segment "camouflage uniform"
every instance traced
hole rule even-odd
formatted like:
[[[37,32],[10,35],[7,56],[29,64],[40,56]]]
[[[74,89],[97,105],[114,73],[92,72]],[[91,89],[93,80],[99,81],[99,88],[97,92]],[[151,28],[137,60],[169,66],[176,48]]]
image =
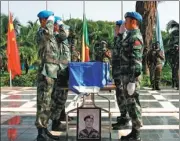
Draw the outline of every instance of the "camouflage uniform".
[[[120,61],[119,54],[121,46],[121,41],[126,37],[126,33],[122,33],[124,34],[118,34],[116,38],[115,36],[114,43],[114,47],[112,53],[112,75],[114,80],[119,80],[120,78],[120,74],[119,70],[120,66]]]
[[[73,49],[76,43],[76,38],[75,40],[76,36],[74,29],[70,28],[69,36],[68,37],[68,41],[71,55],[71,61],[74,61],[75,57],[73,60],[74,55],[73,57]]]
[[[102,42],[99,42],[95,44],[95,50],[94,48],[95,54],[95,60],[98,61],[102,62],[103,60],[103,56],[104,52],[106,49],[106,47],[101,46],[103,45]],[[104,42],[104,41],[103,40],[103,42]]]
[[[173,59],[175,55],[175,53],[174,48],[171,48],[166,51],[166,55],[164,56],[166,56],[166,60],[165,65],[168,63],[170,65],[172,73],[172,77],[171,75],[172,79],[171,78],[172,82],[171,80],[172,83],[172,88],[176,87],[175,86],[175,81],[174,77],[175,79],[174,74],[175,74],[174,71],[173,66],[174,62],[173,64]]]
[[[120,79],[120,70],[119,72],[120,66],[120,58],[119,54],[121,46],[121,42],[123,39],[123,34],[118,34],[118,35],[115,40],[113,51],[112,60],[112,74],[116,87],[116,96],[117,102],[121,115],[125,120],[126,118],[127,111],[126,104],[126,103],[122,101],[125,101],[125,99],[124,95],[120,94],[122,93],[118,86],[119,86],[121,82]],[[121,121],[116,120],[119,122]],[[114,123],[113,126],[115,125]],[[115,127],[114,129],[116,129]]]
[[[67,37],[64,31],[62,30],[59,32],[60,33],[55,35],[56,39],[58,42],[59,52],[60,56],[59,61],[62,63],[59,63],[60,68],[58,72],[57,79],[55,82],[55,89],[53,95],[54,102],[51,110],[53,111],[53,114],[51,115],[52,119],[59,119],[62,109],[64,109],[67,98],[68,90],[61,90],[61,87],[68,87],[68,78],[69,80],[68,73],[68,63],[70,60],[70,52],[68,46],[62,41],[65,41]]]
[[[179,48],[177,44],[175,47],[174,45],[174,56],[172,56],[172,79],[174,84],[177,88],[178,90],[179,88],[179,74],[178,76],[179,70]]]
[[[54,25],[53,21],[49,20],[48,22],[47,20],[46,27],[44,28],[40,28],[37,33],[37,43],[39,48],[38,55],[41,62],[38,70],[37,81],[37,109],[36,120],[35,124],[37,128],[47,128],[48,121],[51,115],[51,106],[53,102],[52,98],[51,98],[54,86],[55,79],[57,78],[57,73],[59,69],[59,63],[58,65],[59,56],[59,52],[57,43],[55,38],[53,34]]]
[[[74,50],[72,52],[72,60],[71,58],[72,62],[79,62],[79,55],[78,51]]]
[[[122,91],[119,86],[121,84],[120,75],[120,57],[119,55],[121,47],[121,43],[125,38],[127,34],[127,30],[126,32],[117,34],[117,35],[114,39],[114,45],[112,59],[112,74],[116,87],[116,95],[117,103],[121,114],[122,115],[117,117],[117,122],[118,123],[112,124],[114,130],[116,130],[128,127],[129,125],[129,119],[127,115],[127,107],[125,101],[125,97],[122,93]],[[122,25],[123,21],[121,21],[121,22]],[[120,22],[120,21],[116,21],[119,22]]]
[[[141,107],[139,100],[139,94],[136,88],[135,92],[130,96],[127,92],[127,84],[130,82],[136,83],[137,86],[137,77],[140,76],[142,68],[142,61],[143,45],[143,41],[142,36],[139,29],[136,29],[132,31],[129,31],[125,39],[121,42],[121,46],[119,55],[120,63],[119,69],[120,77],[120,83],[118,83],[119,93],[120,100],[119,98],[120,103],[119,107],[121,107],[125,105],[127,106],[127,110],[132,120],[132,125],[137,131],[142,126]],[[125,107],[124,109],[124,113],[126,111]],[[124,108],[119,108],[122,109]],[[125,100],[124,98],[125,96]]]
[[[147,56],[147,61],[148,61],[147,63],[150,69],[150,79],[153,90],[156,89],[156,90],[160,90],[159,86],[160,84],[160,80],[162,69],[162,62],[164,59],[163,51],[161,50],[160,49],[157,43],[152,45],[154,46],[153,47],[149,52]]]
[[[78,136],[79,139],[90,138],[99,138],[100,136],[99,137],[99,132],[96,130],[92,128],[90,132],[89,133],[87,129],[85,129],[81,130]]]
[[[111,50],[107,49],[104,51],[104,53],[102,57],[102,61],[110,64],[111,66]]]
[[[58,46],[59,60],[58,64],[60,68],[58,71],[57,78],[55,81],[54,88],[52,96],[53,101],[52,103],[51,112],[52,110],[51,119],[53,120],[52,123],[52,130],[54,131],[65,130],[65,124],[63,128],[63,126],[60,121],[60,117],[61,113],[65,108],[65,104],[67,99],[68,90],[62,90],[61,86],[62,87],[68,87],[68,69],[67,67],[70,60],[70,53],[69,48],[66,42],[63,42],[67,39],[67,35],[64,29],[60,27],[59,32],[54,32],[54,36],[57,42]],[[55,20],[55,24],[56,23],[57,21]],[[59,17],[54,17],[57,18]],[[57,26],[59,26],[58,24]]]

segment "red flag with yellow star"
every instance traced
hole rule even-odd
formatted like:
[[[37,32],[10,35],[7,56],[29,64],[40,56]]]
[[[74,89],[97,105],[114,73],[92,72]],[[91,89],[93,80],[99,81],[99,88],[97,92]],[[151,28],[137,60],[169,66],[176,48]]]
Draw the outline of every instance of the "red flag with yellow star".
[[[16,75],[21,75],[21,69],[20,58],[18,49],[16,41],[16,37],[14,28],[13,23],[12,16],[10,12],[9,18],[8,27],[7,48],[7,53],[6,51],[8,61],[7,64],[8,69],[9,73],[11,70],[12,78],[13,80]]]

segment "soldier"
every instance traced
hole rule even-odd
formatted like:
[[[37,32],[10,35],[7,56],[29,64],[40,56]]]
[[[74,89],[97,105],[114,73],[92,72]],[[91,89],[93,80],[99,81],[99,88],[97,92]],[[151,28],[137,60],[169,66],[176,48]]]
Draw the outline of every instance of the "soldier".
[[[66,130],[66,126],[61,123],[60,120],[60,115],[61,115],[63,110],[65,110],[65,105],[67,98],[68,90],[62,90],[61,87],[68,87],[68,70],[67,66],[69,61],[70,61],[70,52],[68,46],[63,42],[67,39],[67,35],[64,29],[59,27],[62,26],[62,22],[60,18],[60,17],[55,16],[54,29],[54,35],[58,45],[59,61],[58,63],[60,68],[58,71],[57,78],[55,81],[53,94],[52,95],[53,100],[51,109],[52,113],[51,115],[51,119],[53,119],[52,124],[52,130],[55,131],[64,131]]]
[[[69,31],[69,26],[63,24],[61,17],[55,16],[54,31],[55,36],[59,46],[60,57],[60,61],[65,60],[70,61],[70,53],[69,46],[67,38],[69,34],[68,29]],[[57,84],[60,84],[55,88],[58,88],[58,86],[64,87],[68,87],[67,83],[68,79],[68,71],[67,64],[64,64],[60,63],[60,66],[61,70],[58,76],[60,76],[57,79]],[[62,106],[64,107],[62,110],[59,104],[59,108],[61,109],[59,112],[61,111],[60,118],[59,120],[61,121],[65,121],[66,120],[65,107],[64,103]],[[65,93],[64,102],[63,100],[63,96],[62,99],[62,103],[66,102],[68,91],[64,91]],[[73,119],[73,118],[68,116],[68,119],[69,121]],[[64,84],[63,84],[59,81],[64,81]],[[61,90],[60,94],[64,93]],[[67,77],[62,77],[65,76]]]
[[[101,50],[99,41],[95,43],[94,48],[95,59],[96,61],[100,61],[101,60],[100,57],[99,52],[101,55]]]
[[[74,50],[73,50],[75,46],[75,41],[76,35],[74,29],[71,27],[69,30],[68,42],[69,44],[71,55],[71,61],[73,61],[73,55],[72,55]]]
[[[71,49],[72,47],[72,62],[80,62],[80,58],[79,55],[80,55],[78,51],[77,52],[74,45],[72,45]]]
[[[153,86],[152,75],[154,74],[151,74],[151,73],[155,73],[152,71],[151,72],[150,66],[151,68],[151,63],[153,62],[150,62],[150,58],[151,60],[150,56],[152,53],[153,49],[155,49],[155,43],[152,43],[152,46],[147,55],[147,64],[150,70],[150,74],[150,81],[152,89],[154,89]]]
[[[118,85],[120,92],[119,91],[119,96],[124,95],[125,99],[124,99],[120,102],[122,105],[126,105],[122,103],[126,103],[127,110],[132,121],[132,129],[131,133],[126,136],[122,136],[121,139],[122,141],[131,140],[141,141],[140,134],[140,127],[142,127],[141,104],[140,106],[139,95],[139,94],[136,87],[137,79],[140,75],[142,71],[142,65],[143,45],[143,39],[139,29],[139,26],[142,21],[142,17],[139,13],[135,12],[127,12],[125,15],[125,27],[128,31],[127,36],[121,41],[120,46],[119,56],[120,60],[119,75],[120,73],[120,82]]]
[[[111,64],[111,52],[108,48],[108,45],[106,41],[101,41],[101,48],[102,52],[101,57],[101,61],[104,62]]]
[[[175,57],[174,47],[171,48],[166,51],[166,55],[164,56],[166,56],[166,60],[165,65],[168,63],[170,65],[172,73],[172,74],[171,78],[172,76],[171,81],[172,79],[171,83],[172,81],[172,88],[176,87],[175,86],[175,82],[174,78],[176,78],[174,76],[175,72],[174,74],[173,63],[174,65],[173,61],[174,55]]]
[[[160,86],[160,80],[162,69],[162,61],[165,59],[164,54],[162,50],[161,51],[160,46],[158,40],[157,42],[153,44],[152,48],[149,52],[147,56],[147,61],[148,61],[147,63],[149,67],[150,71],[150,78],[152,86],[152,89],[155,90],[160,90],[159,84]]]
[[[95,51],[96,54],[95,59],[96,61],[105,62],[109,62],[110,64],[111,53],[109,49],[108,50],[108,45],[106,41],[101,41],[101,42],[96,44]]]
[[[96,139],[100,137],[98,136],[100,136],[98,131],[93,128],[94,118],[94,116],[92,115],[88,115],[84,118],[85,124],[85,129],[84,129],[80,131],[78,136],[80,140],[81,139],[88,138],[88,139],[92,138],[96,138]]]
[[[125,38],[126,32],[125,34],[126,30],[125,28],[124,21],[122,20],[116,22],[115,36],[114,41],[114,45],[112,59],[112,74],[116,87],[116,97],[118,105],[121,114],[122,115],[117,117],[117,123],[113,124],[112,125],[113,129],[116,130],[122,129],[126,128],[130,126],[129,124],[129,120],[130,120],[128,116],[127,117],[127,112],[126,103],[122,101],[126,100],[125,99],[124,95],[123,95],[119,86],[121,82],[120,79],[120,71],[119,73],[120,65],[120,60],[119,56],[121,45],[121,41]],[[120,29],[121,26],[121,31]]]
[[[114,47],[116,42],[116,41],[118,37],[119,34],[120,36],[119,30],[120,32],[120,26],[125,22],[123,20],[119,20],[117,21],[116,22],[115,30],[114,43]]]
[[[179,73],[178,75],[179,71],[179,47],[176,43],[174,46],[174,51],[175,55],[173,56],[172,57],[172,76],[173,78],[172,79],[175,84],[175,87],[176,85],[178,91],[179,87]]]
[[[53,99],[51,98],[54,86],[54,83],[57,78],[57,74],[59,69],[59,62],[58,64],[59,58],[59,51],[57,43],[53,33],[54,25],[54,14],[53,12],[44,10],[44,11],[39,12],[38,16],[41,26],[38,31],[37,34],[37,42],[39,50],[38,51],[38,56],[40,60],[40,63],[37,76],[37,108],[36,119],[35,124],[38,130],[38,132],[37,141],[47,141],[48,139],[46,135],[47,128],[48,124],[48,122],[52,113],[51,108],[51,104],[53,103]]]

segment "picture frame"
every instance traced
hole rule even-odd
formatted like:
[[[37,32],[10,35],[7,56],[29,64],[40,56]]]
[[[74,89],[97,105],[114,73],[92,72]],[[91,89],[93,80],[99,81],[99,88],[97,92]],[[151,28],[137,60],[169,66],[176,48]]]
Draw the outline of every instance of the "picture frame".
[[[77,110],[77,126],[76,137],[77,141],[101,141],[101,108],[91,107],[79,107]]]

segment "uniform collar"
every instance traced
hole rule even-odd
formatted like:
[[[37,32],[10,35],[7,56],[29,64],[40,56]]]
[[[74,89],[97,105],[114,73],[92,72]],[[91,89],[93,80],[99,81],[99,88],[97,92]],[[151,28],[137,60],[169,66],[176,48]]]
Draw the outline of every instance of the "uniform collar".
[[[130,32],[136,32],[141,30],[139,29],[135,29],[131,30],[127,30]]]

